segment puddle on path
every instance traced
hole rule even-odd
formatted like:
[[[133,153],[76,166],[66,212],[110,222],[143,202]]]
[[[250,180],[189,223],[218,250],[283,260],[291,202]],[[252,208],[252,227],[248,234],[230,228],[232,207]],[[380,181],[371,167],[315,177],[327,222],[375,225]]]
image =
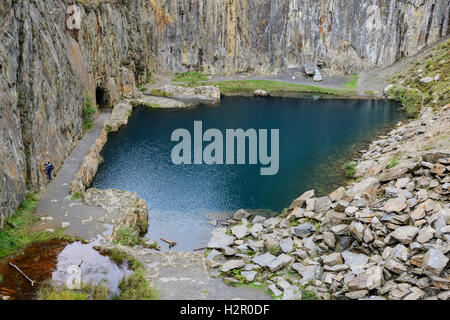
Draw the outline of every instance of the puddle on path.
[[[26,279],[16,270],[7,263],[10,262],[18,267],[29,277],[37,283],[41,283],[51,278],[52,274],[56,269],[57,260],[58,256],[68,243],[57,240],[53,240],[48,242],[33,245],[25,249],[22,255],[15,257],[8,261],[5,261],[0,264],[0,273],[3,277],[3,281],[0,285],[0,299],[2,295],[10,298],[8,299],[25,300],[35,299],[38,293],[39,288],[37,285],[31,286],[31,283]]]
[[[3,277],[3,281],[0,285],[0,299],[19,300],[30,300],[37,299],[39,294],[39,285],[49,280],[59,285],[65,285],[70,278],[72,278],[77,267],[80,273],[82,283],[95,285],[100,284],[108,287],[112,296],[120,294],[119,285],[123,277],[129,276],[132,272],[126,265],[119,265],[108,257],[99,253],[93,248],[101,242],[103,236],[98,236],[97,240],[87,244],[76,241],[71,243],[59,240],[53,240],[43,243],[33,245],[25,249],[22,254],[11,259],[0,262],[0,273]],[[21,274],[15,269],[8,264],[8,262],[14,264],[36,283],[34,286]]]

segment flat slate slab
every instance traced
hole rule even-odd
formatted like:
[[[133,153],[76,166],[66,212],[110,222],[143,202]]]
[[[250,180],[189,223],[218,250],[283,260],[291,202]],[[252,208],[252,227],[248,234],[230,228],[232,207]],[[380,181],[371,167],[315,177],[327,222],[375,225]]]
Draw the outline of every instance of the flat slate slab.
[[[153,108],[184,108],[190,106],[190,104],[187,104],[183,102],[173,99],[163,97],[151,96],[144,96],[143,98],[135,99],[130,102],[134,106],[141,105]]]

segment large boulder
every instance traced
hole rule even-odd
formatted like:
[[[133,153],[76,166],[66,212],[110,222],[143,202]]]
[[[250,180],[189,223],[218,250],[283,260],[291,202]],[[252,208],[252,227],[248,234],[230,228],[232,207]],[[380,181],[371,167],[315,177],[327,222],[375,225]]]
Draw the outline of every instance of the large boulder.
[[[134,106],[145,106],[150,108],[154,108],[171,109],[184,108],[192,105],[184,102],[169,98],[164,97],[150,96],[146,96],[141,98],[132,100],[131,103]]]
[[[318,82],[323,80],[323,78],[320,72],[317,68],[315,68],[315,72],[313,77],[313,81]]]
[[[253,262],[263,267],[267,266],[269,264],[274,260],[277,258],[269,252],[266,252],[266,253],[256,256],[252,259]]]
[[[436,275],[439,275],[446,267],[449,261],[449,260],[440,250],[433,248],[431,248],[425,255],[422,265],[424,269],[429,271]]]
[[[419,230],[417,227],[411,226],[404,226],[398,228],[390,234],[391,236],[399,241],[404,244],[408,244],[412,242],[417,234]]]
[[[382,267],[376,266],[371,268],[352,279],[348,284],[348,287],[350,291],[366,290],[370,290],[378,288],[382,286],[384,282],[383,271]]]
[[[305,61],[304,70],[306,75],[309,76],[313,76],[315,73],[316,67],[315,63],[311,61],[307,61],[306,63]]]
[[[217,228],[212,231],[212,236],[207,245],[208,248],[221,249],[222,249],[231,245],[234,243],[234,237],[226,234],[226,228]]]
[[[208,86],[188,87],[176,86],[169,84],[156,88],[152,90],[152,93],[158,95],[175,98],[185,101],[185,100],[192,101],[197,101],[203,103],[210,103],[215,104],[220,102],[220,88],[213,86]]]
[[[301,208],[305,206],[306,202],[307,199],[312,198],[314,197],[315,193],[315,191],[314,190],[310,190],[305,192],[304,193],[293,201],[290,206],[289,209],[292,209],[297,207]]]
[[[257,97],[265,97],[269,96],[269,93],[268,92],[261,89],[256,89],[254,92],[254,96]]]
[[[245,264],[244,261],[240,260],[229,260],[223,264],[221,270],[222,272],[226,272],[230,271],[234,269],[238,269],[242,268]]]
[[[99,190],[101,189],[89,188],[84,194],[83,198],[85,203],[91,206],[99,206],[114,218],[111,219],[114,225],[112,237],[115,239],[119,236],[120,229],[124,228],[131,229],[133,234],[143,236],[148,230],[148,209],[145,200],[138,198],[136,193],[133,193],[126,191],[111,189]]]

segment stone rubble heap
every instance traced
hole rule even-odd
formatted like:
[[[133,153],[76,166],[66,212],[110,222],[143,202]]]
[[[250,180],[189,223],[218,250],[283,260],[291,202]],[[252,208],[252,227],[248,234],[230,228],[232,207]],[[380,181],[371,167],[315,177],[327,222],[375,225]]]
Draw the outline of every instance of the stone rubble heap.
[[[207,263],[213,273],[219,274],[229,282],[251,283],[267,285],[273,296],[284,299],[298,299],[315,297],[321,299],[387,299],[391,300],[450,299],[450,273],[449,268],[450,246],[450,160],[449,135],[450,111],[448,105],[438,117],[417,120],[392,131],[385,137],[374,142],[363,155],[357,166],[358,180],[345,188],[341,187],[327,196],[315,197],[314,190],[307,191],[294,200],[287,211],[276,217],[253,216],[243,209],[236,212],[232,219],[222,222],[222,227],[214,229],[208,247]],[[398,164],[388,160],[394,157],[398,157]]]

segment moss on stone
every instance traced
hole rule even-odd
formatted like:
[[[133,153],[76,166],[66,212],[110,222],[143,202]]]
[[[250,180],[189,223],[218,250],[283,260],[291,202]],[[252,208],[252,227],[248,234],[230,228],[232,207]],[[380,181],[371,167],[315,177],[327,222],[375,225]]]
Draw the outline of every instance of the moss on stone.
[[[174,95],[170,93],[163,90],[157,89],[152,89],[150,93],[150,95],[154,96],[165,97],[171,97]]]

